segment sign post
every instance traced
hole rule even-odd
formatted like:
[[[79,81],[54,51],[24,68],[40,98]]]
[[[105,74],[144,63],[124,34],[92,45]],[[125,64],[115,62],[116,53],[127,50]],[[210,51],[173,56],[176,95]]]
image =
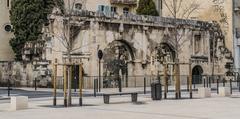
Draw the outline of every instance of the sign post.
[[[103,56],[103,54],[102,50],[98,50],[98,54],[99,64],[99,92],[101,92],[101,60]]]

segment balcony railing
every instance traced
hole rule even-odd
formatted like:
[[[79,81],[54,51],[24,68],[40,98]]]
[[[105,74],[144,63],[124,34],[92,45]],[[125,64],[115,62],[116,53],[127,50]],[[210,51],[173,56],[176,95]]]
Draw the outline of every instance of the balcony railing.
[[[111,4],[118,4],[131,5],[137,5],[137,0],[111,0]]]

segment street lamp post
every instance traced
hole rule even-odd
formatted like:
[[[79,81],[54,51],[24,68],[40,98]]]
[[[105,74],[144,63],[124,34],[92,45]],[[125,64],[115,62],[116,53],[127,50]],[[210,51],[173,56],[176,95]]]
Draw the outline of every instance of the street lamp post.
[[[101,60],[103,56],[103,54],[102,50],[98,50],[98,54],[99,64],[99,92],[101,92]]]

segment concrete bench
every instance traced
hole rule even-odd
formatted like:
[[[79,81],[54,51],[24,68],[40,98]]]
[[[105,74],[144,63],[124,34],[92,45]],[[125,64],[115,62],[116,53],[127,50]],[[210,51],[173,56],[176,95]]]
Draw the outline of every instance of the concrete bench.
[[[199,89],[198,87],[198,94],[200,98],[204,98],[211,97],[211,89],[209,88],[204,87],[200,87]]]
[[[131,95],[132,102],[137,102],[137,97],[138,93],[135,92],[131,93],[126,93],[121,92],[117,93],[104,93],[103,96],[104,102],[105,104],[109,104],[110,96],[121,95]]]
[[[231,92],[229,87],[219,87],[219,95],[221,96],[225,96],[223,97],[227,96],[231,96]]]
[[[28,97],[24,96],[13,96],[15,97],[11,97],[11,99],[10,110],[14,111],[23,109],[27,109],[28,107]]]

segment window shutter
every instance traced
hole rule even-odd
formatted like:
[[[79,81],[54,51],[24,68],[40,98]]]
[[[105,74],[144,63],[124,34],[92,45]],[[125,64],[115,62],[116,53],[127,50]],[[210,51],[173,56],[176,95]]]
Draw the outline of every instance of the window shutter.
[[[106,16],[109,16],[111,11],[110,6],[105,6],[104,13]]]
[[[102,6],[103,5],[98,5],[98,10],[96,11],[100,12],[103,11],[101,10]]]

